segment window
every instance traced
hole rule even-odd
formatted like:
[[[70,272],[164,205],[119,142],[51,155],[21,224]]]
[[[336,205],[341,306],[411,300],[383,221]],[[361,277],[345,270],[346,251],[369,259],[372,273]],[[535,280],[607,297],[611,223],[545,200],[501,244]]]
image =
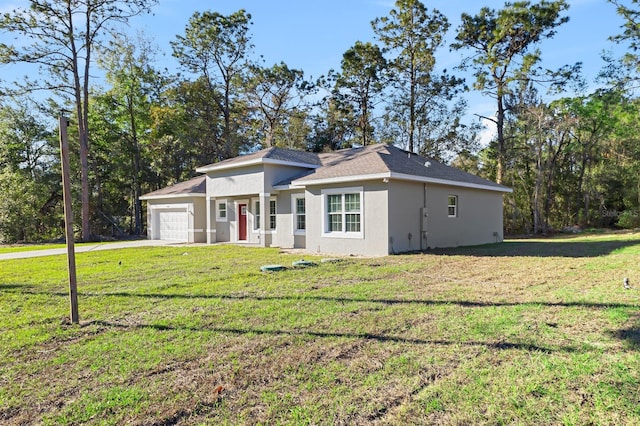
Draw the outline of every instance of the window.
[[[328,209],[328,232],[342,232],[342,194],[335,195],[327,195]]]
[[[458,197],[454,195],[449,195],[448,198],[448,217],[457,217],[457,201]]]
[[[276,211],[277,213],[276,204],[276,200],[270,200],[269,203],[269,229],[274,230],[276,229]]]
[[[362,217],[363,213],[362,202],[362,188],[346,188],[341,190],[326,190],[322,191],[324,196],[325,223],[324,227],[325,235],[362,238]]]
[[[227,204],[226,200],[219,200],[215,203],[217,204],[216,216],[216,220],[219,221],[227,221]]]
[[[260,215],[260,201],[256,200],[255,202],[254,200],[254,229],[256,230],[260,229],[261,216]]]
[[[266,213],[267,223],[267,229],[272,230],[276,230],[277,216],[277,205],[275,199],[270,199],[268,203],[268,209]],[[252,203],[253,207],[253,218],[254,216],[253,227],[254,231],[257,231],[261,229],[261,203],[259,199],[253,199]]]
[[[293,228],[295,233],[301,234],[305,232],[306,228],[306,208],[304,195],[300,195],[298,196],[294,196],[293,201],[293,207],[292,209],[294,213],[294,226]]]

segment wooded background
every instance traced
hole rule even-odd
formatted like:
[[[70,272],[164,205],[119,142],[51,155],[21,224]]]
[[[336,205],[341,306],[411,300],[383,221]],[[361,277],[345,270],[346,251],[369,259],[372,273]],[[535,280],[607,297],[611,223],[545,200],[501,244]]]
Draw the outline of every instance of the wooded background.
[[[317,152],[378,143],[394,144],[514,188],[514,193],[505,196],[505,233],[550,233],[570,227],[640,227],[640,101],[635,91],[639,78],[640,5],[637,0],[609,1],[626,23],[613,40],[628,52],[621,57],[605,57],[597,83],[584,81],[579,64],[568,64],[558,69],[543,69],[540,42],[553,37],[571,14],[567,1],[509,2],[501,9],[480,8],[476,14],[463,14],[459,28],[451,28],[447,17],[417,0],[398,0],[390,13],[371,22],[375,42],[356,41],[343,55],[341,66],[312,81],[299,69],[292,69],[282,62],[267,66],[253,50],[250,12],[243,10],[227,15],[205,10],[194,14],[170,46],[157,47],[142,32],[133,37],[123,29],[130,18],[152,11],[157,0],[31,0],[29,8],[6,13],[0,19],[0,32],[14,35],[22,41],[14,45],[0,44],[0,63],[32,65],[39,78],[0,82],[0,242],[30,242],[54,240],[64,236],[57,118],[64,109],[69,114],[77,237],[82,240],[141,235],[146,230],[141,194],[194,177],[196,167],[273,145]],[[495,124],[496,133],[487,147],[480,144],[481,123],[469,124],[464,120],[468,91],[478,91],[495,103],[496,115],[483,118]],[[437,53],[451,48],[463,53],[465,59],[452,72],[440,71]],[[173,74],[157,66],[156,55],[169,47],[182,72]],[[444,40],[454,30],[455,42],[449,46]]]

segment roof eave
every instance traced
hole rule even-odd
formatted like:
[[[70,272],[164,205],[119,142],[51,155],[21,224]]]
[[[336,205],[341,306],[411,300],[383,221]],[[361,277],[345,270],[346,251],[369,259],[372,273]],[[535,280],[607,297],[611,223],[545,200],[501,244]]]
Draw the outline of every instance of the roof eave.
[[[394,179],[415,181],[419,182],[440,184],[445,185],[462,187],[486,190],[507,193],[512,193],[513,189],[511,188],[500,185],[501,186],[486,185],[469,182],[457,181],[427,177],[398,173],[391,173],[390,178]]]
[[[173,194],[151,195],[144,195],[139,198],[143,201],[152,200],[168,199],[175,198],[192,198],[197,197],[197,198],[201,197],[205,198],[207,194],[203,193],[187,193],[183,194]]]
[[[286,161],[267,158],[260,158],[239,162],[235,162],[231,164],[224,164],[216,163],[209,165],[196,168],[196,172],[201,173],[207,173],[213,171],[234,169],[237,168],[241,168],[254,165],[263,164],[285,165],[287,166],[314,169],[320,167],[320,165],[307,163]]]
[[[313,185],[329,184],[338,183],[380,179],[389,178],[391,177],[391,173],[387,172],[378,173],[362,175],[343,176],[337,177],[315,179],[303,180],[293,180],[291,184],[299,187],[303,187]]]
[[[347,176],[328,178],[303,180],[305,181],[296,180],[292,181],[292,185],[299,187],[328,184],[342,183],[358,181],[381,179],[393,179],[418,182],[439,184],[453,186],[463,187],[486,190],[507,193],[512,193],[513,189],[503,186],[499,186],[485,185],[468,182],[455,181],[444,179],[433,178],[392,172],[384,172],[372,174]]]

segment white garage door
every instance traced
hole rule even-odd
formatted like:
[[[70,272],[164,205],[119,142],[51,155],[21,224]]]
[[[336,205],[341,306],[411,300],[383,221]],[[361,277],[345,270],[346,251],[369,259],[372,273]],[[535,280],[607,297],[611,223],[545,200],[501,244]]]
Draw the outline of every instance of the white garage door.
[[[188,213],[183,210],[159,210],[157,220],[157,228],[159,231],[158,235],[160,240],[172,240],[186,242],[188,241]]]

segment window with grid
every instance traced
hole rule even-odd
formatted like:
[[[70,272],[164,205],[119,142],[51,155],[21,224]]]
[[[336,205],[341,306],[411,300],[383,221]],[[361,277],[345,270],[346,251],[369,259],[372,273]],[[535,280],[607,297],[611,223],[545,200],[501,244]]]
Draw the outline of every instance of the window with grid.
[[[453,195],[449,195],[448,198],[448,217],[457,217],[457,196]]]
[[[349,192],[339,193],[335,190],[327,190],[325,201],[326,216],[325,233],[331,234],[355,237],[361,236],[362,228],[362,192],[352,192],[354,188],[350,188]]]
[[[226,221],[227,219],[227,204],[226,200],[222,200],[217,202],[217,220],[220,221]]]
[[[305,198],[295,198],[295,231],[302,231],[306,230],[306,225]]]
[[[360,232],[360,193],[354,193],[352,194],[344,194],[345,208],[345,232]]]
[[[276,229],[276,210],[277,212],[276,205],[276,200],[270,200],[269,203],[269,229],[274,230]]]
[[[327,202],[328,208],[327,207],[328,218],[328,232],[342,232],[342,217],[343,213],[342,206],[342,194],[333,194],[327,196]]]

